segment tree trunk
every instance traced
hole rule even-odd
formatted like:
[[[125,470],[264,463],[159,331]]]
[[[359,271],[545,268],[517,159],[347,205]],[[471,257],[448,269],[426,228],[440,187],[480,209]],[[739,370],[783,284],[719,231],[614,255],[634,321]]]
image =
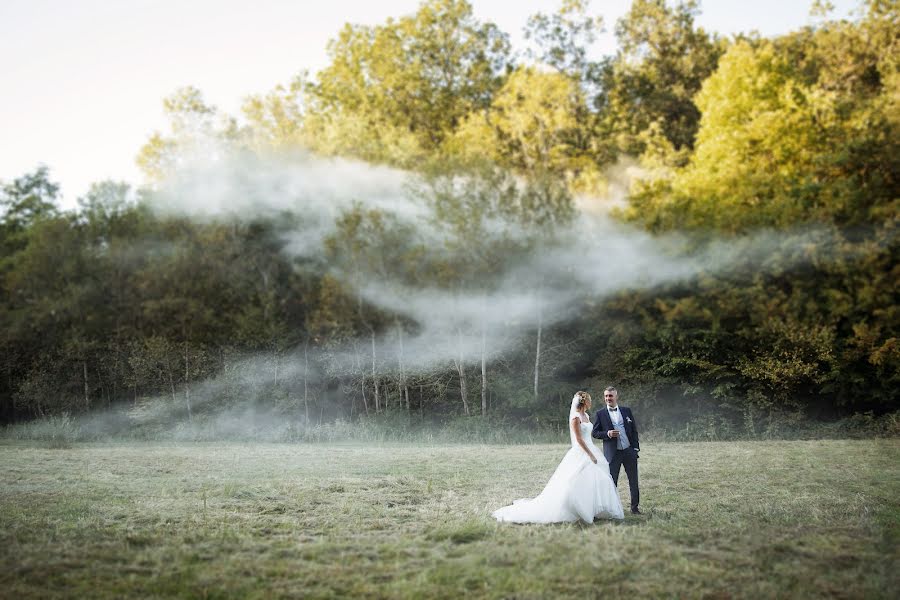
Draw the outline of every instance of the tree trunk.
[[[467,385],[463,353],[461,331],[458,330],[458,357],[456,361],[456,366],[459,377],[460,387],[460,393],[464,408],[464,412],[466,416],[470,415],[467,399]]]
[[[457,365],[460,383],[460,393],[464,408],[464,412],[467,417],[470,413],[467,401],[467,386],[465,369],[464,365],[460,360]]]
[[[100,387],[100,398],[102,401],[105,397],[106,405],[106,409],[110,408],[111,404],[110,391],[109,386],[105,382],[101,372],[98,367],[97,372],[97,377],[98,383]]]
[[[482,330],[481,364],[481,411],[482,417],[485,417],[487,412],[487,390],[486,367],[486,329],[483,325]]]
[[[305,425],[308,430],[309,424],[309,414],[308,391],[308,340],[306,340],[304,344],[304,396],[305,418]]]
[[[88,373],[87,362],[83,360],[83,372],[84,394],[85,411],[88,411],[90,407],[89,384],[88,379]]]
[[[273,351],[274,369],[274,386],[276,389],[278,385],[279,365],[279,358],[278,349],[274,347]]]
[[[8,353],[6,353],[9,347],[5,345],[4,352],[5,350],[5,358],[4,365],[6,373],[7,383],[7,389],[11,390],[13,389],[12,368],[12,362]],[[12,419],[14,420],[18,418],[17,394],[11,394],[12,408]]]
[[[362,324],[368,327],[368,324],[363,314],[363,306],[360,283],[360,275],[357,268],[354,279],[357,291],[357,310],[359,319]],[[356,344],[357,364],[360,371],[362,381],[361,386],[363,403],[367,415],[369,414],[369,410],[365,390],[365,373],[362,367],[361,358],[359,348],[359,343]],[[374,338],[373,339],[373,374],[374,372]],[[376,415],[378,411],[377,397],[376,399]],[[374,329],[370,328],[373,336],[374,336]],[[377,382],[375,388],[377,395]]]
[[[538,321],[537,336],[535,357],[534,376],[534,398],[537,402],[539,395],[539,375],[541,352],[542,320],[542,311],[539,299],[538,310]]]
[[[192,422],[192,410],[190,394],[189,363],[189,349],[188,344],[186,341],[184,354],[185,364],[185,373],[184,377],[185,385],[185,400],[189,418],[189,422]]]
[[[381,409],[380,404],[379,383],[376,370],[376,348],[374,327],[370,331],[371,337],[372,359],[372,371],[375,407],[376,414],[380,412]]]
[[[365,386],[365,373],[362,367],[361,358],[359,350],[359,345],[358,342],[355,346],[356,350],[357,367],[359,370],[361,378],[361,387],[362,399],[365,411],[367,416],[369,413],[369,409],[366,395]]]
[[[176,390],[175,390],[173,373],[171,365],[170,360],[167,355],[166,360],[166,368],[170,385],[171,397],[172,395],[173,405],[177,402]]]
[[[121,348],[119,327],[117,323],[116,329],[115,348],[113,370],[111,397],[118,397],[117,390],[120,374]]]
[[[398,358],[400,379],[399,384],[399,401],[401,408],[404,400],[404,391],[406,391],[406,408],[409,413],[409,405],[408,392],[406,382],[404,360],[403,333],[402,325],[398,321],[397,326],[399,345],[399,354]]]
[[[364,377],[361,383],[362,398],[365,410],[367,416],[369,413],[369,409],[367,401],[365,386],[365,381]]]

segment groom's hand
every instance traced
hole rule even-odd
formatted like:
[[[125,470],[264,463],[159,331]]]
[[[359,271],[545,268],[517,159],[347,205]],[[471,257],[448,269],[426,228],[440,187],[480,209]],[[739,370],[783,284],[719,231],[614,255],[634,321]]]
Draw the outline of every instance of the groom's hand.
[[[616,438],[619,436],[619,432],[616,430],[609,430],[607,433],[609,438]]]

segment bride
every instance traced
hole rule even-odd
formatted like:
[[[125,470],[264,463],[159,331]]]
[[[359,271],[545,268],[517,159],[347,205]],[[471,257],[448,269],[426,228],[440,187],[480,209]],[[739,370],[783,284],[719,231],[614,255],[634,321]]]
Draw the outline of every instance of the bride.
[[[591,524],[595,517],[624,519],[623,508],[609,470],[609,465],[601,451],[591,441],[592,426],[587,413],[591,406],[591,397],[587,392],[578,391],[573,398],[568,420],[572,446],[565,455],[541,493],[536,498],[516,500],[513,504],[496,510],[491,514],[499,521],[522,523],[538,523],[571,522],[580,519]]]

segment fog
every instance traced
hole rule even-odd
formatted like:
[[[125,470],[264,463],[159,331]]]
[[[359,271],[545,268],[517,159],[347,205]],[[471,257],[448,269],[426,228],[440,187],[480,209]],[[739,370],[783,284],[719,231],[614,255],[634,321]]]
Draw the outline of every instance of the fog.
[[[350,273],[326,261],[322,241],[334,232],[335,219],[353,206],[385,212],[412,233],[405,243],[439,247],[449,236],[446,226],[435,217],[431,194],[477,193],[490,195],[462,177],[447,177],[435,183],[396,169],[344,159],[326,159],[306,156],[285,160],[241,156],[205,162],[195,160],[162,185],[155,199],[159,212],[179,214],[203,221],[224,218],[249,219],[286,213],[300,215],[300,226],[285,234],[284,252],[294,258],[315,258],[352,293],[374,307],[402,317],[413,325],[404,342],[405,369],[426,370],[461,359],[468,365],[502,354],[532,333],[538,325],[549,326],[575,318],[585,301],[596,301],[625,290],[644,290],[730,269],[764,268],[766,258],[785,236],[762,233],[749,238],[708,243],[702,251],[687,252],[687,240],[681,235],[654,236],[610,218],[609,208],[622,205],[632,176],[640,171],[628,163],[611,168],[608,197],[578,199],[573,223],[562,227],[538,227],[538,242],[526,246],[514,257],[504,257],[500,271],[482,279],[468,278],[439,287],[430,283],[411,285],[395,276],[390,269],[379,273]],[[494,214],[472,216],[481,231],[514,240],[535,233]],[[392,371],[401,352],[395,331],[389,331],[377,338],[376,367]],[[331,352],[329,358],[340,371],[359,361],[357,346]]]
[[[490,190],[481,190],[463,177],[446,177],[435,184],[399,170],[343,159],[326,159],[307,156],[288,161],[240,157],[202,163],[196,161],[163,185],[157,195],[157,210],[203,220],[222,218],[249,219],[285,213],[300,215],[300,225],[285,234],[284,252],[294,258],[317,259],[330,274],[341,281],[350,294],[411,324],[404,340],[405,369],[428,370],[460,359],[469,365],[503,354],[541,326],[550,326],[576,318],[585,301],[597,301],[626,290],[639,291],[733,269],[764,269],[767,256],[786,238],[763,232],[750,237],[709,243],[700,251],[688,252],[687,240],[681,235],[654,236],[610,218],[609,208],[622,205],[632,176],[640,171],[627,163],[611,169],[608,197],[577,199],[575,219],[563,227],[538,227],[538,234],[495,214],[473,215],[479,231],[518,242],[530,234],[536,241],[500,261],[500,268],[481,278],[469,277],[439,287],[429,280],[412,286],[389,267],[377,273],[349,272],[325,260],[323,240],[335,232],[335,219],[353,206],[387,213],[410,235],[397,243],[438,248],[452,234],[435,216],[432,195],[481,193],[489,203]],[[393,370],[401,351],[395,330],[378,337],[376,368]],[[329,354],[339,371],[359,362],[357,346]],[[810,232],[804,237],[793,237],[792,244],[807,240],[822,233]]]
[[[564,225],[527,226],[497,210],[477,211],[480,198],[487,206],[496,201],[498,192],[474,178],[451,176],[430,180],[394,169],[348,160],[301,156],[288,160],[234,156],[212,160],[194,160],[154,191],[152,207],[162,215],[176,215],[201,221],[248,220],[290,214],[300,218],[284,221],[295,225],[283,234],[283,251],[290,259],[304,259],[340,281],[348,294],[392,317],[394,322],[363,334],[362,338],[321,352],[311,345],[244,358],[216,376],[173,394],[137,403],[130,411],[131,422],[182,427],[186,421],[185,406],[190,403],[194,412],[217,413],[206,425],[223,435],[262,428],[281,432],[285,425],[281,403],[307,418],[311,386],[318,386],[317,403],[356,393],[377,378],[445,377],[457,369],[491,364],[510,353],[535,353],[537,331],[577,319],[588,306],[618,293],[635,293],[718,273],[793,268],[806,261],[805,244],[827,241],[827,232],[811,230],[788,236],[763,232],[748,237],[711,241],[698,249],[690,247],[688,238],[677,234],[655,236],[610,217],[610,209],[623,206],[630,179],[641,170],[624,163],[611,170],[607,197],[576,197],[574,218]],[[413,282],[391,263],[377,270],[352,270],[329,259],[323,242],[336,232],[336,220],[353,207],[383,212],[406,235],[396,242],[400,246],[420,246],[440,254],[468,251],[452,244],[456,233],[436,216],[436,198],[452,201],[456,193],[476,203],[469,225],[480,234],[478,250],[490,254],[494,238],[507,244],[487,274],[440,282],[428,275]],[[293,382],[291,390],[280,401],[255,402],[270,393],[279,380]],[[90,430],[115,429],[116,418],[99,414],[90,417]],[[506,201],[525,191],[525,183],[514,181],[512,196],[506,189]],[[344,389],[324,388],[336,376],[344,379]],[[780,248],[778,264],[766,263],[775,248]],[[785,259],[784,244],[794,246],[793,259]],[[244,397],[247,402],[223,403],[222,398]]]

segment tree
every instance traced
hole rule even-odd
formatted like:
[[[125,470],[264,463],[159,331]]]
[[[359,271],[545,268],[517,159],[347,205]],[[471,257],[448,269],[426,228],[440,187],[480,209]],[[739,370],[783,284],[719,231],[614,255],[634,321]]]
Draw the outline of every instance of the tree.
[[[522,181],[502,169],[483,164],[469,165],[464,169],[451,168],[430,173],[423,181],[424,187],[417,195],[423,197],[433,212],[435,223],[446,230],[441,250],[430,269],[438,286],[461,298],[465,298],[472,294],[483,295],[485,303],[504,274],[517,259],[554,235],[558,227],[566,225],[574,214],[571,195],[563,181],[556,177],[548,176]],[[486,413],[487,397],[487,348],[485,332],[489,324],[484,316],[479,322],[459,323],[456,333],[458,344],[454,367],[458,374],[464,406],[468,408],[465,354],[461,339],[481,329],[482,410]],[[540,364],[541,315],[535,316],[538,339],[535,358],[535,379],[537,383]],[[540,283],[535,283],[535,294],[540,296]]]
[[[541,64],[549,66],[585,86],[590,86],[594,83],[599,72],[600,64],[591,60],[588,56],[591,45],[596,41],[596,34],[603,31],[603,18],[588,16],[589,0],[562,0],[559,9],[551,15],[540,13],[530,16],[525,31],[526,39],[533,40],[536,46],[529,51],[530,58]]]
[[[308,87],[307,74],[303,72],[292,80],[288,86],[279,85],[265,95],[251,95],[243,104],[242,111],[248,122],[249,132],[255,151],[260,152],[265,150],[286,151],[294,150],[311,145],[312,140],[307,139],[304,133],[304,104]]]
[[[464,0],[432,0],[423,3],[415,14],[372,27],[347,25],[329,45],[330,64],[318,74],[311,90],[308,127],[321,128],[337,119],[362,124],[355,130],[363,137],[354,141],[364,148],[371,146],[365,141],[375,135],[387,146],[409,146],[412,139],[425,154],[435,151],[469,112],[489,105],[494,91],[500,86],[508,59],[509,46],[506,37],[492,24],[482,24],[474,18],[471,5]],[[388,149],[382,156],[370,158],[384,160],[397,154]],[[418,151],[410,149],[414,159]]]
[[[679,290],[655,298],[656,306],[643,305],[645,337],[627,363],[637,373],[644,364],[661,380],[675,378],[690,395],[708,391],[721,402],[735,406],[741,397],[747,406],[767,411],[775,405],[788,405],[822,413],[842,405],[887,409],[890,405],[886,386],[899,380],[898,321],[889,280],[896,269],[897,174],[900,170],[896,105],[896,60],[888,59],[897,43],[891,20],[874,2],[861,23],[829,22],[770,41],[737,41],[720,59],[718,69],[704,83],[694,102],[702,112],[693,152],[678,151],[661,135],[645,156],[656,168],[654,179],[642,181],[633,189],[626,216],[656,231],[689,230],[702,248],[706,234],[727,235],[731,245],[754,244],[746,234],[766,228],[779,232],[768,241],[765,258],[730,264],[729,272],[706,276],[702,294]]]
[[[380,372],[385,358],[379,362],[377,337],[392,320],[396,329],[402,327],[398,321],[366,301],[365,295],[367,287],[377,282],[388,287],[394,282],[401,283],[407,278],[406,269],[414,264],[410,259],[411,246],[416,240],[412,229],[393,215],[377,209],[368,210],[357,204],[342,213],[335,224],[337,230],[325,240],[326,251],[334,267],[339,269],[350,292],[355,295],[356,313],[353,319],[357,334],[356,349],[364,406],[368,406],[365,391],[366,374],[362,368],[361,354],[359,350],[359,334],[368,335],[371,352],[371,369],[372,389],[376,412],[382,412],[382,391]],[[400,362],[400,372],[404,371]]]
[[[169,120],[170,132],[166,135],[156,131],[139,151],[136,162],[150,182],[158,183],[182,167],[194,161],[214,159],[243,143],[243,135],[234,119],[219,112],[217,108],[206,103],[200,90],[191,85],[177,90],[163,101],[164,112]]]
[[[606,63],[602,77],[602,91],[596,99],[596,105],[603,115],[602,135],[615,137],[621,152],[633,155],[639,155],[646,147],[640,135],[657,122],[663,135],[676,149],[693,146],[700,113],[692,98],[715,68],[724,46],[714,37],[694,25],[694,18],[699,10],[697,0],[689,0],[670,7],[665,0],[635,0],[627,14],[617,24],[615,29],[620,48],[615,57]]]
[[[3,183],[0,189],[0,260],[9,256],[22,247],[24,241],[22,236],[29,227],[40,219],[54,217],[58,214],[57,201],[60,186],[50,180],[49,169],[45,166],[40,166],[32,173],[28,173],[8,183]]]
[[[573,188],[583,190],[595,184],[599,176],[596,165],[589,152],[590,141],[578,118],[586,113],[584,98],[576,81],[565,75],[539,71],[535,68],[520,68],[513,73],[496,95],[489,110],[471,114],[447,146],[451,152],[469,161],[488,160],[512,169],[530,179],[556,177],[572,181]]]
[[[845,96],[822,85],[816,77],[812,82],[801,64],[779,51],[775,44],[738,42],[722,57],[718,71],[706,81],[695,101],[703,112],[694,153],[685,167],[674,169],[661,187],[654,182],[638,185],[629,214],[655,228],[690,227],[710,227],[721,230],[738,231],[761,226],[785,227],[808,222],[863,223],[892,206],[891,182],[897,166],[895,135],[896,125],[883,110],[884,100],[879,96],[849,105]]]

